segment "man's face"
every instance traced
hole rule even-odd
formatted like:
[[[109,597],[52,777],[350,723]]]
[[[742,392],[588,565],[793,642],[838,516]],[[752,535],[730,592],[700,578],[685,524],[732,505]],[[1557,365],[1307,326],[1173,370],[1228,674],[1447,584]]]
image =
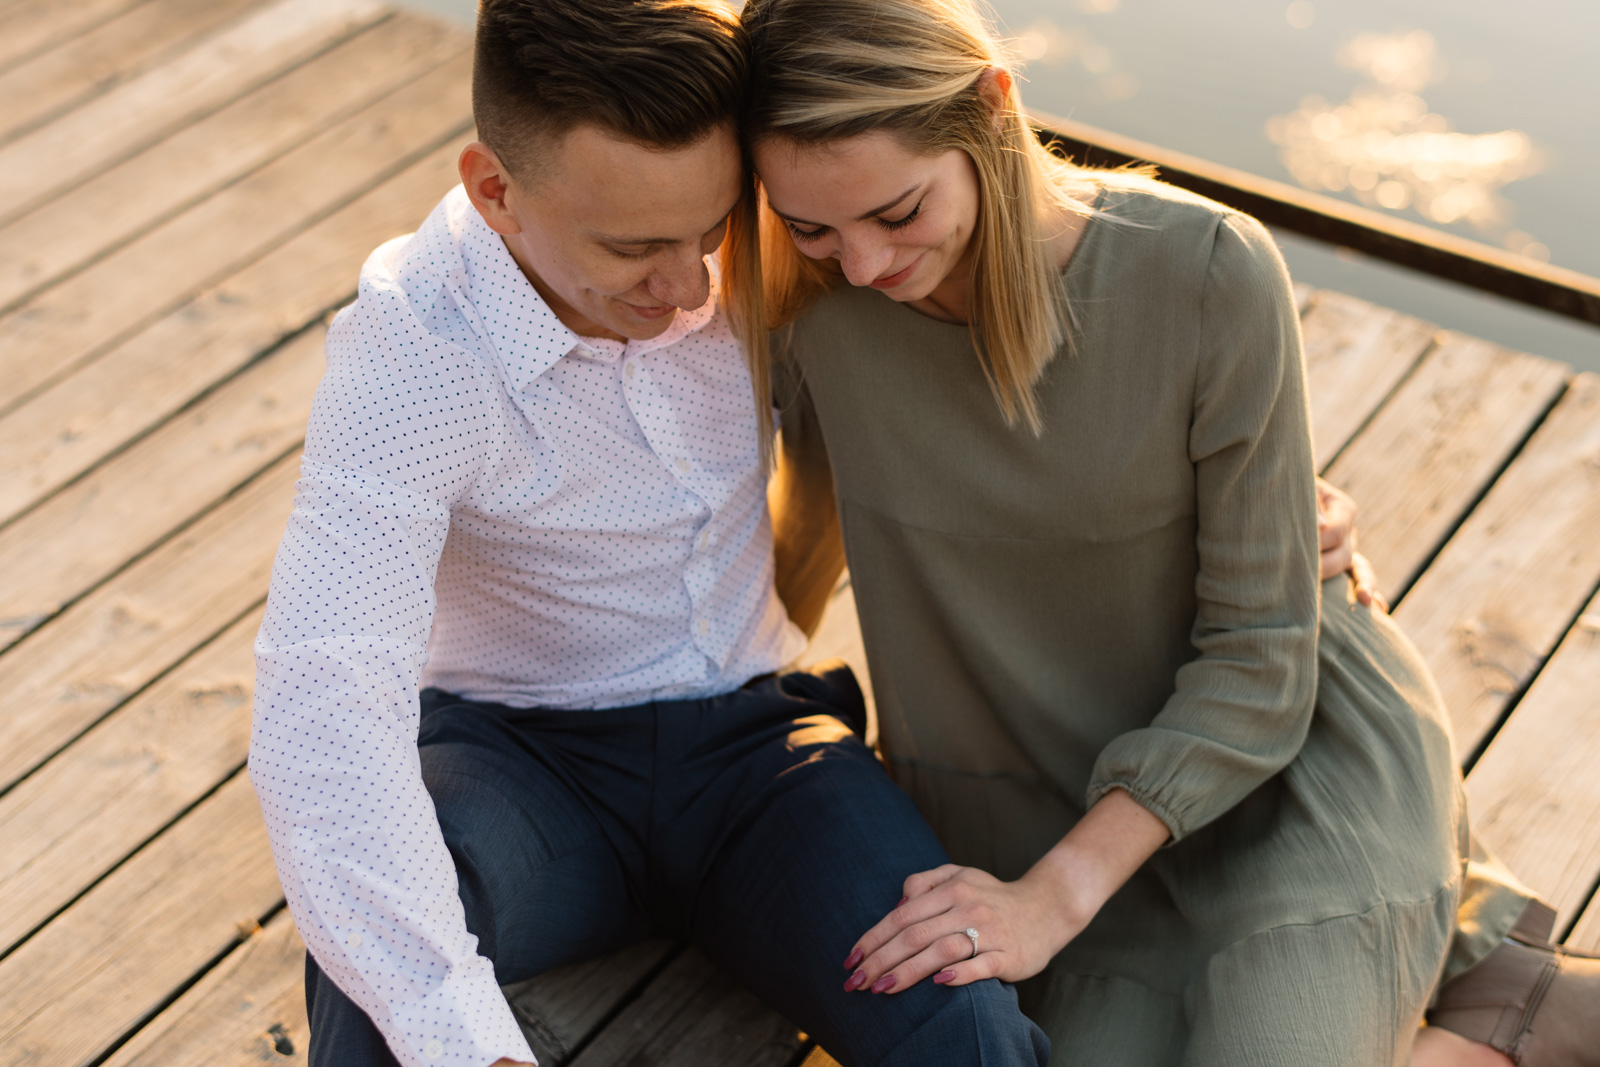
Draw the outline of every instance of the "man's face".
[[[473,145],[463,152],[460,170],[470,196],[556,315],[577,334],[643,341],[661,334],[670,324],[677,310],[699,308],[709,297],[709,275],[702,258],[718,248],[742,188],[742,166],[732,126],[719,127],[693,145],[675,149],[652,148],[591,125],[581,125],[551,145],[526,184],[512,178],[484,145]]]

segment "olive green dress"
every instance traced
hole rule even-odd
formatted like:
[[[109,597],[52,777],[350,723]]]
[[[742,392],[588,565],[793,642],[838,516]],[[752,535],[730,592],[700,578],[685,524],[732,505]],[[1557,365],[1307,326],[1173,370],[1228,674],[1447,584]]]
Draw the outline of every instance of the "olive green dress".
[[[1411,1039],[1453,947],[1457,968],[1479,959],[1520,915],[1527,892],[1492,869],[1476,879],[1460,935],[1466,822],[1447,718],[1420,658],[1386,615],[1353,604],[1343,578],[1319,585],[1313,468],[1298,321],[1285,270],[1270,237],[1254,220],[1143,178],[1110,176],[1063,279],[1075,333],[1038,385],[1043,434],[1004,424],[965,327],[938,323],[867,289],[830,291],[780,341],[789,361],[779,381],[787,462],[830,462],[888,763],[958,861],[1009,879],[1022,875],[1106,790],[1120,786],[1167,824],[1173,837],[1042,974],[1018,986],[1024,1006],[1052,1037],[1054,1065],[1383,1065],[1407,1062]]]

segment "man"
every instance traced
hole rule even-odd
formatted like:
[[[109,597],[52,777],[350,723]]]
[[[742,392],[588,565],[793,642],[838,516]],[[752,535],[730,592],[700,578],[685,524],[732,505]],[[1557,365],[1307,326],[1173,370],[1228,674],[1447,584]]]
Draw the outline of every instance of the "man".
[[[927,983],[896,997],[850,996],[840,964],[852,944],[898,897],[904,877],[945,861],[931,832],[860,741],[862,697],[847,673],[778,673],[805,645],[775,594],[760,411],[720,285],[704,259],[722,244],[730,213],[752,210],[733,125],[745,84],[745,56],[737,21],[715,0],[484,0],[479,21],[473,103],[482,139],[461,153],[462,181],[413,236],[383,245],[364,266],[358,298],[329,329],[328,368],[314,405],[297,499],[276,563],[261,637],[251,769],[291,911],[306,941],[311,1064],[509,1065],[533,1060],[498,986],[658,931],[692,940],[846,1063],[1043,1064],[1048,1045],[994,980],[952,991]],[[728,283],[752,264],[731,256]]]

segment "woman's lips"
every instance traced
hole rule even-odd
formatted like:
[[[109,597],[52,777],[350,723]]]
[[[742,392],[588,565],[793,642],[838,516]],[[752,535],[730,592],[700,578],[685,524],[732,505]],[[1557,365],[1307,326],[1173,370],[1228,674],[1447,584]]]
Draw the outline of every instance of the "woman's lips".
[[[905,282],[920,263],[923,257],[919,255],[916,259],[912,261],[909,265],[898,272],[874,280],[869,284],[874,288],[885,290],[897,287]]]

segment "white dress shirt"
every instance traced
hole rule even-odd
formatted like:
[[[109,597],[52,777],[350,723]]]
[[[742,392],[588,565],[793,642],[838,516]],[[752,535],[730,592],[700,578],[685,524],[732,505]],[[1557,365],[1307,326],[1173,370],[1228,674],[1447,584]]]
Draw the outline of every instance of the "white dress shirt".
[[[586,709],[722,694],[795,658],[806,644],[773,592],[772,542],[752,391],[742,352],[714,302],[677,316],[660,338],[625,344],[576,336],[553,315],[458,186],[415,234],[380,246],[363,267],[356,302],[339,313],[327,335],[327,370],[315,397],[294,510],[275,563],[266,615],[256,646],[258,670],[250,768],[293,919],[323,970],[373,1019],[402,1064],[475,1066],[532,1056],[464,919],[452,863],[418,769],[419,684],[511,706]]]

